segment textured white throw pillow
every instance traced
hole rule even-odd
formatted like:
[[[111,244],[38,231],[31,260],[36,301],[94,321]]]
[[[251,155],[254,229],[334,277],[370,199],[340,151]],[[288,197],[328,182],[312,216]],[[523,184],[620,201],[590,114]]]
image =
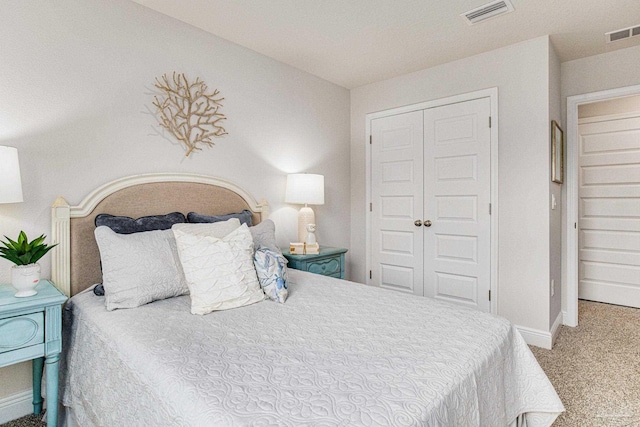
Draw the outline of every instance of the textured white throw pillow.
[[[227,235],[242,225],[238,218],[232,218],[228,220],[211,223],[180,223],[172,225],[172,230],[179,230],[182,232],[200,236],[207,236],[221,238]]]
[[[264,294],[258,282],[253,262],[253,239],[248,227],[244,224],[223,237],[217,237],[213,235],[207,235],[203,226],[213,226],[220,223],[198,224],[199,229],[184,226],[190,224],[176,224],[172,228],[177,244],[178,251],[191,297],[191,314],[206,314],[214,311],[235,308],[264,300]]]
[[[106,307],[109,311],[121,308],[134,308],[158,300],[186,294],[188,290],[182,271],[172,230],[163,230],[143,232],[131,234],[117,234],[108,227],[100,226],[95,229],[94,233],[100,251]]]

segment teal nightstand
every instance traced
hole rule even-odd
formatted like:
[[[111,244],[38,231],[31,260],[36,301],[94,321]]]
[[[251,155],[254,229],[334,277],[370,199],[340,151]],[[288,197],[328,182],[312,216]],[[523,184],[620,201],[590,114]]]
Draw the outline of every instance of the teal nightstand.
[[[337,248],[321,246],[318,254],[308,255],[291,255],[288,247],[282,250],[283,254],[288,261],[288,267],[295,269],[337,278],[344,279],[345,275],[345,254],[348,250],[344,248]]]
[[[58,396],[58,367],[62,345],[61,331],[62,327],[61,306],[67,299],[64,295],[47,280],[41,280],[36,289],[38,293],[32,297],[19,298],[13,297],[16,291],[11,285],[0,285],[0,367],[6,366],[25,361],[33,360],[33,398],[34,414],[42,413],[41,383],[44,363],[46,363],[46,395],[48,400],[47,427],[56,426],[57,422]]]

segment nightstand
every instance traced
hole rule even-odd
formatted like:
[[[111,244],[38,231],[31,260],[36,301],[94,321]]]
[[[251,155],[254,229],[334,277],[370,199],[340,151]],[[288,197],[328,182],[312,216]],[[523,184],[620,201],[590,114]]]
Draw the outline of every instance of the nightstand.
[[[345,273],[345,254],[348,250],[344,248],[337,248],[321,246],[318,254],[306,255],[291,255],[288,247],[282,250],[283,254],[288,261],[288,267],[295,269],[337,278],[344,279]]]
[[[33,400],[34,414],[41,414],[43,401],[41,394],[41,383],[44,365],[46,362],[46,395],[48,400],[47,427],[56,426],[57,422],[58,396],[58,368],[62,344],[61,331],[62,327],[61,306],[67,299],[49,280],[41,280],[36,289],[38,293],[32,297],[19,298],[13,297],[16,291],[11,285],[0,285],[0,367],[6,366],[25,361],[33,360]]]

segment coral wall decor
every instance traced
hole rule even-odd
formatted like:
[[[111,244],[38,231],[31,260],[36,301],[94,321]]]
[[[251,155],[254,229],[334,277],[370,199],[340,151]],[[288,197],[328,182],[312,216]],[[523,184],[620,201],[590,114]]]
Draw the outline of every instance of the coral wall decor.
[[[185,148],[187,157],[195,150],[201,150],[201,146],[214,146],[213,138],[228,134],[222,124],[227,117],[220,112],[224,98],[219,96],[219,90],[209,91],[207,85],[197,77],[191,84],[184,73],[173,72],[171,79],[165,74],[155,80],[155,87],[162,93],[155,96],[153,102],[160,125],[175,137]]]

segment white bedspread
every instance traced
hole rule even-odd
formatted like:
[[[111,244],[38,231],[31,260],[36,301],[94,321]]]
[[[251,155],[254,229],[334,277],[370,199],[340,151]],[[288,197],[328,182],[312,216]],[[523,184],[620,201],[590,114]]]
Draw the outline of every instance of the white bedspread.
[[[401,426],[508,426],[521,414],[519,425],[548,427],[564,408],[553,388],[516,329],[505,319],[427,299],[311,274],[290,270],[290,295],[285,305],[270,301],[203,316],[191,315],[188,295],[159,301],[134,309],[106,312],[103,299],[88,291],[72,298],[66,310],[63,404],[72,408],[76,421],[83,426]]]

